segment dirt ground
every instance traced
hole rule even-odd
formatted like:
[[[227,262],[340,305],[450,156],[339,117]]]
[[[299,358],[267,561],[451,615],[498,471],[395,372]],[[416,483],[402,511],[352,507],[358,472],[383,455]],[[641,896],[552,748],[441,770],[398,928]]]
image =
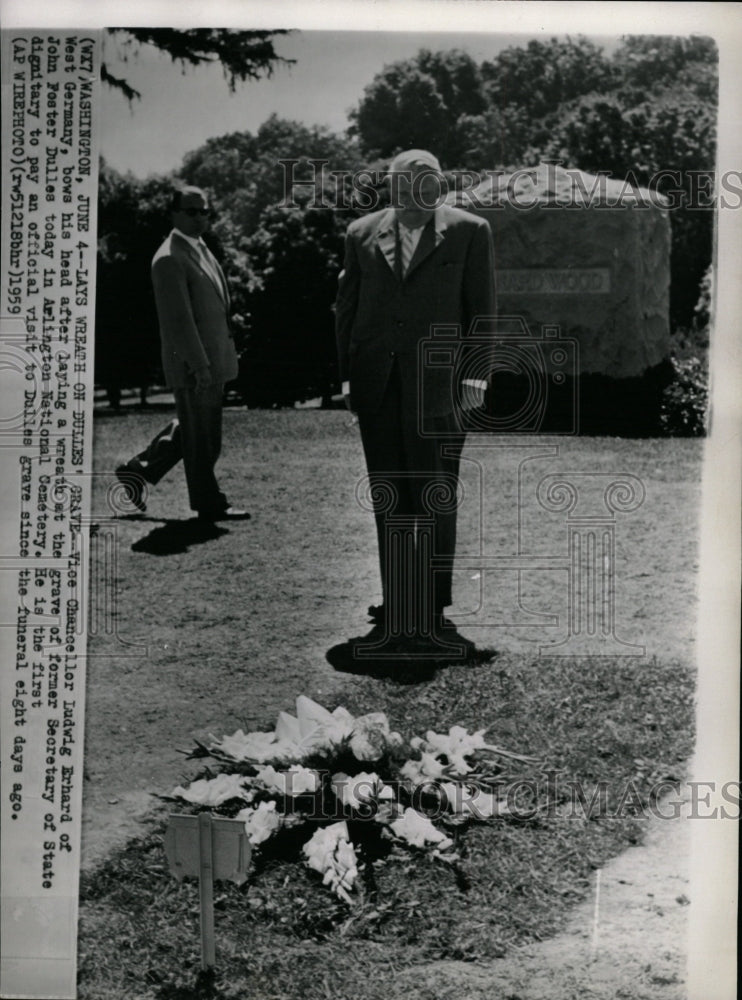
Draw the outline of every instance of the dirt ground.
[[[364,471],[357,432],[341,412],[258,412],[225,411],[225,451],[220,474],[230,499],[253,511],[253,520],[219,529],[210,537],[183,535],[176,522],[189,517],[182,472],[176,469],[152,494],[147,515],[112,519],[106,498],[115,464],[149,439],[170,414],[157,411],[97,419],[94,515],[115,534],[111,592],[114,612],[93,630],[89,664],[82,865],[92,866],[133,835],[143,833],[162,806],[151,794],[165,792],[196,771],[177,750],[191,748],[193,735],[260,726],[292,707],[299,692],[323,702],[353,685],[352,677],[335,673],[324,658],[331,645],[367,630],[364,608],[379,597],[372,517],[353,503],[353,486]],[[567,541],[564,515],[522,509],[519,491],[539,461],[539,474],[626,474],[640,480],[645,496],[635,511],[615,517],[616,636],[664,662],[693,662],[701,443],[693,440],[531,439],[499,450],[467,448],[464,477],[487,498],[479,512],[461,514],[459,554],[473,554],[480,531],[485,550],[552,552]],[[414,997],[418,989],[459,982],[463,999],[560,1000],[574,997],[677,998],[684,996],[688,861],[687,823],[657,821],[647,829],[647,844],[630,850],[601,871],[598,933],[594,932],[594,899],[577,908],[560,937],[518,951],[485,967],[461,963],[431,964],[404,975],[398,996]],[[532,655],[538,645],[559,639],[559,626],[544,626],[542,616],[564,601],[565,577],[540,571],[522,573],[519,586],[503,571],[491,578],[470,568],[456,582],[462,632],[481,644]],[[97,574],[108,558],[100,548],[92,557]],[[490,594],[510,594],[504,604]]]

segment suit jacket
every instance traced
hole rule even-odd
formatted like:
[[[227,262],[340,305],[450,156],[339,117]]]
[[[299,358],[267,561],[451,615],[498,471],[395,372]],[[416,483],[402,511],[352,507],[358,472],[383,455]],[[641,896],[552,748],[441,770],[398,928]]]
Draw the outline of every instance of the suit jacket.
[[[395,263],[397,232],[394,209],[384,209],[354,221],[347,230],[344,269],[340,277],[336,309],[336,332],[341,380],[349,379],[353,409],[371,413],[380,405],[393,364],[398,364],[405,399],[418,399],[426,417],[453,412],[455,384],[460,378],[486,378],[492,367],[489,363],[495,306],[494,253],[490,228],[485,220],[443,204],[426,225],[404,278],[400,278]],[[421,369],[419,362],[420,342],[429,341],[435,326],[449,326],[449,332]],[[488,324],[473,336],[471,327],[477,317],[487,317]]]
[[[236,377],[238,370],[237,356],[228,320],[228,291],[221,269],[213,256],[210,257],[218,284],[202,264],[197,250],[186,239],[172,231],[157,251],[152,262],[152,279],[160,329],[163,368],[167,384],[171,389],[195,385],[194,372],[209,366],[212,384],[224,383]]]

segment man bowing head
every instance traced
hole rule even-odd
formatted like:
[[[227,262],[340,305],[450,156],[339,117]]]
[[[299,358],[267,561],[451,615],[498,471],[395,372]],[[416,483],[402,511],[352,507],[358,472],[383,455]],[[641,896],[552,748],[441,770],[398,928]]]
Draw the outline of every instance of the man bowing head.
[[[378,534],[383,606],[369,609],[372,618],[401,646],[432,647],[446,624],[442,611],[452,603],[452,575],[455,544],[459,463],[464,437],[460,412],[482,405],[487,382],[480,377],[466,377],[467,339],[476,320],[494,324],[495,297],[493,244],[486,221],[442,203],[442,173],[437,158],[428,151],[415,149],[398,154],[388,167],[391,206],[354,221],[348,228],[336,308],[336,331],[340,372],[347,404],[358,416]],[[423,346],[443,328],[447,331],[448,364],[428,364]],[[478,371],[482,371],[480,331]]]

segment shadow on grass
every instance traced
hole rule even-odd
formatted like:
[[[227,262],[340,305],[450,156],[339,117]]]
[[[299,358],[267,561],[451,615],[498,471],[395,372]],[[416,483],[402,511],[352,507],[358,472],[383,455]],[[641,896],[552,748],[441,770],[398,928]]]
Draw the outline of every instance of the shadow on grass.
[[[400,684],[409,685],[429,682],[434,678],[438,670],[451,666],[477,667],[490,662],[497,654],[493,648],[479,648],[456,633],[446,636],[446,641],[456,647],[456,640],[460,640],[458,651],[448,654],[442,649],[429,655],[412,646],[408,648],[403,644],[394,645],[388,641],[386,651],[377,648],[377,656],[370,653],[378,647],[379,634],[383,634],[377,625],[366,637],[357,637],[332,647],[326,654],[327,661],[338,672],[392,680]]]
[[[205,543],[229,533],[227,529],[211,522],[194,517],[184,520],[166,520],[153,529],[150,533],[132,544],[132,551],[164,556],[185,553],[191,546]],[[137,517],[130,520],[145,520],[145,518]]]

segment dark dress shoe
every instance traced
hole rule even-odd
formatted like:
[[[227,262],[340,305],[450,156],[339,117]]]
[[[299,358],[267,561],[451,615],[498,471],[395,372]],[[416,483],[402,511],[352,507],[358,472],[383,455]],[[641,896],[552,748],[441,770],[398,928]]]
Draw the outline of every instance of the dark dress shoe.
[[[198,519],[206,521],[239,520],[247,520],[251,518],[250,512],[231,506],[215,511],[198,511]]]
[[[125,465],[122,465],[115,469],[115,475],[118,481],[125,489],[127,499],[140,513],[145,513],[147,509],[145,498],[146,494],[146,482],[142,476],[135,472]]]

